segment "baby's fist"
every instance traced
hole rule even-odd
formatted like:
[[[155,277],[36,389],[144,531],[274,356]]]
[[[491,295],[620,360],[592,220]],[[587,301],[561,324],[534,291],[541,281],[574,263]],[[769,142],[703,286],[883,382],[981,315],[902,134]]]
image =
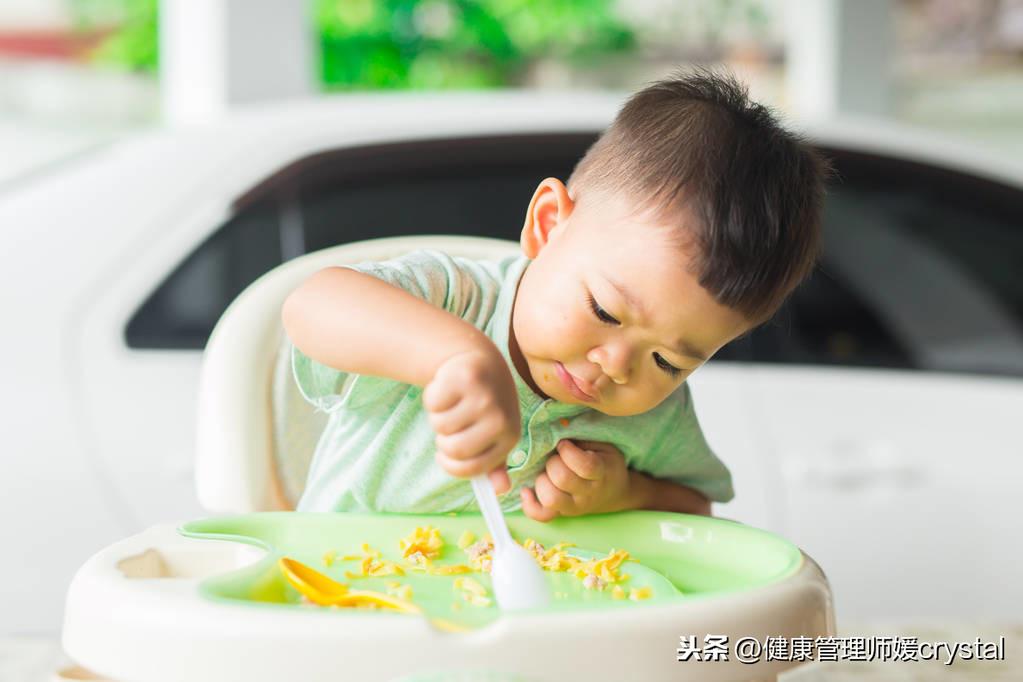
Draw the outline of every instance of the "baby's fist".
[[[630,488],[629,472],[623,455],[614,445],[595,441],[576,441],[564,439],[557,443],[557,453],[547,459],[544,472],[538,476],[532,488],[521,489],[523,512],[531,518],[546,522],[560,515],[569,516],[616,511],[628,508]]]
[[[436,436],[437,460],[446,471],[456,477],[471,477],[498,469],[493,481],[499,493],[509,489],[508,480],[503,464],[508,453],[519,440],[521,427],[517,393],[508,365],[495,347],[492,351],[468,351],[454,355],[440,366],[423,392],[423,403]]]

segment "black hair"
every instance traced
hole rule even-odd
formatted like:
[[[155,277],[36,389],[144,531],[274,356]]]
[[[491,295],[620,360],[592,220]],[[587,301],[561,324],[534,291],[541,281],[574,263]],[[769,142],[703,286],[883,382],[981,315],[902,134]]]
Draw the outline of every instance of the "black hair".
[[[830,165],[804,138],[783,128],[769,109],[749,99],[748,90],[731,75],[696,68],[653,83],[631,96],[608,128],[580,160],[567,183],[569,193],[577,204],[605,191],[624,193],[632,206],[677,229],[675,242],[680,246],[696,245],[696,254],[689,264],[701,285],[722,305],[735,309],[756,325],[768,319],[797,285],[813,270],[821,246],[821,218],[825,183],[830,174]]]

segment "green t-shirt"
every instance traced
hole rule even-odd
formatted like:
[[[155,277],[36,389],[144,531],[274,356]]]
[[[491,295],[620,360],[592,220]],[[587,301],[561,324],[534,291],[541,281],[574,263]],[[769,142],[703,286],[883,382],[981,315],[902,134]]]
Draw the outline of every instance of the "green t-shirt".
[[[520,510],[519,488],[533,484],[560,438],[612,442],[622,452],[630,468],[696,489],[713,501],[724,502],[734,497],[730,474],[705,441],[694,412],[690,392],[686,383],[649,412],[631,416],[609,416],[582,405],[567,404],[537,396],[515,371],[508,352],[510,320],[518,283],[530,260],[518,255],[495,261],[476,261],[432,251],[417,251],[391,260],[347,266],[388,282],[475,325],[493,341],[507,361],[516,384],[522,420],[521,439],[506,458],[513,489],[501,498],[505,511]],[[292,349],[293,374],[304,397],[329,417],[312,459],[304,494],[296,507],[300,511],[361,511],[438,513],[471,509],[476,506],[469,480],[452,477],[435,462],[434,434],[421,401],[422,388],[389,379],[341,372],[317,362]],[[396,330],[396,334],[414,334],[414,330]]]

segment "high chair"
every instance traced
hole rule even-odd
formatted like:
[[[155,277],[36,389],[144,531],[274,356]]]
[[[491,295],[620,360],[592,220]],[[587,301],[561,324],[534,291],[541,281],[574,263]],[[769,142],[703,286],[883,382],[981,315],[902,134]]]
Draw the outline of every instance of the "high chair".
[[[301,608],[288,593],[275,562],[286,550],[311,552],[319,538],[376,532],[395,523],[462,527],[479,522],[475,518],[288,513],[301,494],[313,449],[325,422],[300,396],[290,374],[290,359],[279,318],[285,296],[313,273],[327,266],[389,258],[424,247],[476,259],[495,259],[518,253],[515,242],[462,236],[422,236],[379,239],[333,247],[289,261],[261,277],[238,296],[216,325],[205,350],[199,388],[196,474],[200,502],[210,511],[243,515],[155,527],[101,550],[79,570],[68,592],[63,641],[68,656],[97,674],[76,669],[59,678],[150,682],[293,679],[334,682],[340,677],[362,680],[563,680],[570,674],[590,679],[697,680],[771,679],[797,663],[781,660],[742,664],[736,658],[715,662],[678,662],[670,656],[688,636],[759,637],[827,636],[835,633],[830,587],[815,562],[783,539],[733,521],[645,511],[557,521],[544,525],[513,514],[508,521],[515,536],[531,535],[551,544],[566,537],[593,549],[648,547],[649,553],[641,559],[684,588],[684,598],[611,610],[595,608],[501,615],[494,623],[469,632],[447,633],[414,616]]]

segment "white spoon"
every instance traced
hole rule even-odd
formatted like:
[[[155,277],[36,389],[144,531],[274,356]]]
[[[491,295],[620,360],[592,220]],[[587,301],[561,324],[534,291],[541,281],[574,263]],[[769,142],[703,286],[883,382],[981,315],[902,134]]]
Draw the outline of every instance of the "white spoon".
[[[530,553],[513,540],[508,529],[493,486],[488,476],[484,474],[470,479],[479,506],[493,540],[494,546],[491,562],[491,576],[495,598],[501,610],[520,610],[544,607],[550,604],[550,593],[544,572]]]

